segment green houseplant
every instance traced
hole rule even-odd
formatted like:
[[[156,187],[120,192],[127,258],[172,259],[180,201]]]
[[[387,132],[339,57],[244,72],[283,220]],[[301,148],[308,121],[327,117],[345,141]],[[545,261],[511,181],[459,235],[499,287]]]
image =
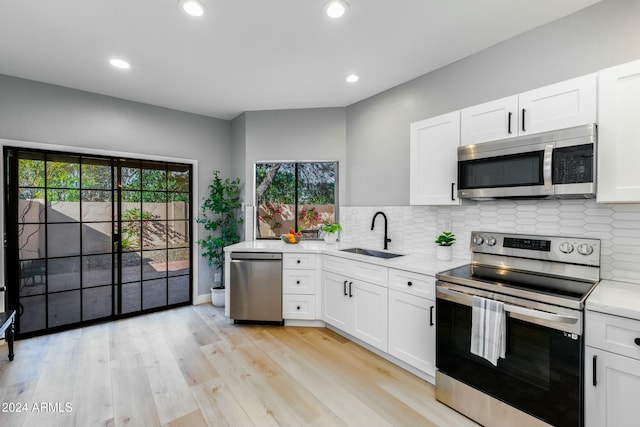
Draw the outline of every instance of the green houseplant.
[[[209,187],[209,195],[204,198],[200,207],[201,215],[196,219],[197,223],[202,224],[208,235],[197,241],[201,249],[202,256],[208,260],[209,265],[214,265],[221,273],[222,282],[218,289],[224,289],[224,264],[225,258],[224,247],[240,241],[239,228],[243,221],[239,216],[239,211],[241,207],[240,196],[240,182],[238,178],[232,180],[228,178],[222,179],[219,171],[214,171],[212,181]]]
[[[321,226],[321,230],[326,233],[324,239],[326,243],[335,243],[337,239],[339,232],[343,230],[342,226],[338,223],[334,223],[332,224],[325,224]]]
[[[451,259],[452,255],[452,247],[456,241],[456,237],[452,232],[448,231],[443,231],[437,238],[435,241],[436,245],[436,258],[439,260],[447,261]]]

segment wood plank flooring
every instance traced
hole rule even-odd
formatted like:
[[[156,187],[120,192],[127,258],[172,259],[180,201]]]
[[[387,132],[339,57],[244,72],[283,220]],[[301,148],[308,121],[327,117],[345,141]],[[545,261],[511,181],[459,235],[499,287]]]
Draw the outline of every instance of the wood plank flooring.
[[[5,347],[0,347],[0,427],[36,426],[230,426],[234,427],[267,426],[364,426],[368,427],[387,426],[477,426],[473,422],[435,401],[431,385],[325,328],[302,328],[228,324],[221,310],[207,303],[83,328],[47,336],[17,341],[15,345],[16,359],[9,363]]]

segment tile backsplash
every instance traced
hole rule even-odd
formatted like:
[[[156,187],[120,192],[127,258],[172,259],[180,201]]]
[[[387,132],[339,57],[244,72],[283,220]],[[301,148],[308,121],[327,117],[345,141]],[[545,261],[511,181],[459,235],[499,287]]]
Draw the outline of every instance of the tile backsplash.
[[[376,211],[383,211],[388,219],[389,251],[435,254],[434,240],[441,231],[451,229],[458,239],[453,248],[454,257],[469,259],[470,232],[476,230],[510,232],[541,235],[561,235],[601,239],[601,278],[640,284],[640,204],[597,204],[593,199],[583,200],[508,200],[479,202],[461,206],[400,206],[340,207],[340,222],[345,230],[341,234],[342,242],[374,249],[382,249],[384,222],[381,216],[376,219],[375,228],[371,231],[371,221]]]

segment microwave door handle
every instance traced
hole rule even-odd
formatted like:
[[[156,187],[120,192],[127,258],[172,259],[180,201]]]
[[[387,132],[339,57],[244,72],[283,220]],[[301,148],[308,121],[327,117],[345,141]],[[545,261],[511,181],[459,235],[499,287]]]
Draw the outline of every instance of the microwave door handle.
[[[551,192],[553,188],[552,185],[552,165],[553,153],[554,145],[548,143],[545,147],[543,157],[543,173],[544,189],[549,192]]]

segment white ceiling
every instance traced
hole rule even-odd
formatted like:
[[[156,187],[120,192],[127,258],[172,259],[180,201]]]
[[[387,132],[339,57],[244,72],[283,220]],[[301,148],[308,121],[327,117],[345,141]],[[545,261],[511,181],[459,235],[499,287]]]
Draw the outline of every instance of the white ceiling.
[[[598,2],[589,0],[349,0],[350,12],[338,21],[321,14],[325,0],[206,0],[208,13],[200,19],[184,15],[173,0],[0,0],[0,73],[219,118],[231,119],[243,111],[346,106],[467,56],[526,31]],[[107,64],[112,55],[130,60],[131,68],[126,71],[115,70]],[[362,77],[356,84],[345,83],[345,76],[355,72]]]

